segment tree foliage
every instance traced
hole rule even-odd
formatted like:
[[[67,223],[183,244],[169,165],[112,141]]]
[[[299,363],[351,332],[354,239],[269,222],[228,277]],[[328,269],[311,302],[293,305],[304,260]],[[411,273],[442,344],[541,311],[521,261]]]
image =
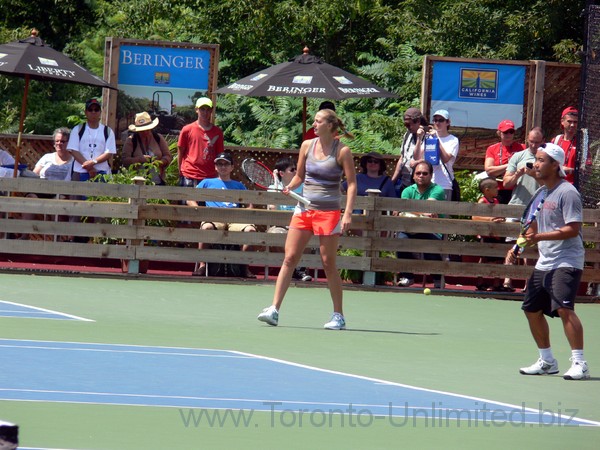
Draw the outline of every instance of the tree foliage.
[[[406,107],[419,104],[422,60],[424,55],[502,59],[542,59],[550,61],[575,62],[583,37],[583,0],[564,1],[560,0],[402,0],[352,0],[337,3],[326,0],[61,0],[40,0],[34,3],[23,0],[3,0],[0,9],[0,39],[5,42],[26,36],[31,27],[39,28],[42,38],[59,50],[63,51],[100,76],[103,72],[105,38],[109,36],[141,39],[220,44],[221,61],[219,75],[220,86],[271,65],[285,61],[301,53],[304,46],[327,62],[355,73],[399,95],[399,99],[347,100],[338,105],[342,116],[357,137],[351,144],[353,150],[394,152],[403,133],[402,113]],[[274,147],[294,147],[300,144],[302,100],[294,98],[253,98],[221,96],[218,103],[218,122],[224,129],[229,144]],[[36,83],[31,89],[26,128],[29,132],[48,133],[56,126],[64,124],[68,115],[82,114],[81,104],[86,97],[97,93],[89,88],[53,83]],[[0,131],[15,131],[23,82],[11,77],[0,77]],[[313,114],[320,100],[309,100],[309,115]]]

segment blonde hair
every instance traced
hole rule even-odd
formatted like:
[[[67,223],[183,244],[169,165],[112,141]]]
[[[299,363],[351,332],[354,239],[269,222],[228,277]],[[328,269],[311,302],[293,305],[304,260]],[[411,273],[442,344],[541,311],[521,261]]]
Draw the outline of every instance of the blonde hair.
[[[355,136],[347,130],[342,120],[337,116],[336,112],[330,109],[322,109],[316,114],[321,114],[324,120],[332,124],[332,131],[340,130],[342,135],[351,139],[354,139]]]

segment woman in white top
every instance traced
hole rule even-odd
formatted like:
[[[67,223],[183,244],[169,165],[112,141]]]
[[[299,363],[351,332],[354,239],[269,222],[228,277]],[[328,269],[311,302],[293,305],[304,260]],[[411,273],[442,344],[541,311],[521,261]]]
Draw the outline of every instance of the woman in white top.
[[[59,181],[70,181],[73,167],[74,158],[67,149],[67,145],[70,135],[69,129],[63,127],[55,130],[53,134],[53,145],[56,152],[44,154],[36,164],[33,171],[43,179]]]
[[[450,116],[448,110],[437,110],[433,116],[433,130],[429,133],[433,137],[437,137],[439,141],[439,145],[438,164],[433,164],[434,169],[432,181],[444,189],[448,201],[452,200],[452,181],[454,178],[453,165],[457,157],[459,150],[459,140],[453,135],[449,133],[450,121]],[[424,143],[423,145],[425,130],[421,127],[416,133],[422,137],[417,143],[414,153],[414,159],[418,161],[425,158]]]

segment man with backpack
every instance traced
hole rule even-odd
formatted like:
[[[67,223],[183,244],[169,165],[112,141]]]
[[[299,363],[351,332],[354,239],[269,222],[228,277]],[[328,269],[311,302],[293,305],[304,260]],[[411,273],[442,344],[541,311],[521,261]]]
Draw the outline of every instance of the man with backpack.
[[[86,122],[74,127],[71,133],[67,147],[75,159],[72,180],[75,181],[86,181],[100,174],[106,175],[111,173],[109,161],[112,155],[116,154],[116,144],[114,132],[108,127],[100,122],[101,108],[100,102],[95,98],[91,98],[85,102],[85,108]]]

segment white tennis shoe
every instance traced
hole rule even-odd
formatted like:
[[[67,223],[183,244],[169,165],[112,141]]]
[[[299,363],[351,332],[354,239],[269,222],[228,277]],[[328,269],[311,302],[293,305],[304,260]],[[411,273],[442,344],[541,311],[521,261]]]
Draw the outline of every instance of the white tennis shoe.
[[[268,324],[272,326],[278,326],[278,310],[272,305],[264,309],[258,316],[257,319]]]
[[[324,327],[325,329],[334,330],[342,330],[346,329],[346,325],[344,317],[339,313],[335,312],[332,316],[330,321],[325,324]]]
[[[578,380],[589,379],[590,375],[588,367],[587,362],[583,361],[574,361],[573,362],[571,358],[572,364],[570,368],[563,376],[564,379],[569,380]]]
[[[526,367],[520,369],[520,373],[524,375],[546,375],[557,374],[559,371],[558,367],[558,363],[556,359],[549,362],[539,358],[532,366]]]

